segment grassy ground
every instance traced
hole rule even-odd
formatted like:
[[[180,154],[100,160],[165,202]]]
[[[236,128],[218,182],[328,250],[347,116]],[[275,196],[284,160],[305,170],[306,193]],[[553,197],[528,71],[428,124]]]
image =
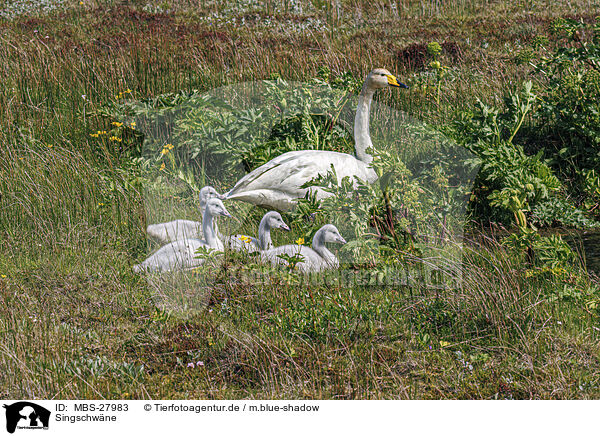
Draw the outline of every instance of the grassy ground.
[[[523,79],[526,72],[510,61],[523,43],[548,32],[549,21],[558,16],[592,19],[598,12],[591,1],[579,0],[566,3],[526,2],[356,2],[266,2],[164,3],[63,2],[46,15],[30,15],[4,1],[0,30],[0,144],[0,367],[0,398],[599,398],[600,352],[595,301],[550,297],[575,277],[526,273],[525,266],[492,240],[476,237],[465,259],[465,285],[452,292],[436,292],[423,286],[387,288],[313,285],[301,288],[278,277],[257,286],[243,281],[219,280],[206,292],[207,310],[185,320],[154,305],[151,286],[131,272],[131,265],[146,252],[144,204],[131,151],[101,146],[88,133],[109,128],[111,120],[98,116],[96,110],[129,88],[136,99],[184,89],[207,89],[228,83],[268,78],[273,74],[299,80],[313,77],[323,65],[338,73],[348,70],[362,76],[374,66],[385,66],[406,82],[417,81],[426,65],[425,45],[434,39],[444,45],[443,63],[451,67],[439,104],[426,92],[389,93],[384,102],[426,121],[439,124],[478,99],[494,102]]]

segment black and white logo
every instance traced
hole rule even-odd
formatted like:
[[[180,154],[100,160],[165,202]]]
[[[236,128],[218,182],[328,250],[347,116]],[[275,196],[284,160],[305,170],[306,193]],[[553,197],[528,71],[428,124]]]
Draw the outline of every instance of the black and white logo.
[[[31,402],[22,401],[3,406],[6,410],[6,428],[9,433],[14,433],[16,429],[48,429],[51,412],[43,407]]]

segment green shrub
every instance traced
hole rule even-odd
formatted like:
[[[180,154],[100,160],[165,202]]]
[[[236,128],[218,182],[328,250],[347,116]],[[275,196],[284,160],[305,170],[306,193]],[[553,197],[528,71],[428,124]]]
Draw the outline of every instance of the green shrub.
[[[454,124],[456,138],[477,156],[469,162],[472,166],[480,166],[480,171],[475,184],[471,205],[474,218],[479,221],[494,221],[510,225],[514,220],[517,224],[525,218],[518,218],[526,215],[531,224],[539,226],[559,225],[577,227],[596,225],[585,212],[575,207],[567,198],[567,192],[562,182],[555,174],[552,168],[553,159],[544,158],[545,152],[540,148],[534,156],[527,154],[523,145],[518,142],[527,140],[520,132],[525,119],[533,110],[537,95],[533,93],[531,81],[524,85],[523,94],[513,93],[506,98],[502,109],[491,107],[480,101],[472,112],[463,114]]]
[[[590,178],[594,178],[592,185],[600,185],[600,181],[597,173],[592,175],[589,171],[600,167],[600,17],[593,26],[589,26],[580,21],[569,19],[560,19],[553,22],[556,49],[537,49],[541,53],[538,60],[533,61],[535,76],[538,80],[539,107],[534,115],[529,133],[533,145],[551,157],[553,166],[565,181],[567,187],[573,195],[578,205],[589,211],[596,210],[599,198],[597,192],[590,184]]]

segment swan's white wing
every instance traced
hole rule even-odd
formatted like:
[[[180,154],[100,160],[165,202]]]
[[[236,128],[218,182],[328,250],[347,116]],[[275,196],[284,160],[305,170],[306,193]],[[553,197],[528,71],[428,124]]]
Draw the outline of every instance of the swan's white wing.
[[[311,150],[304,150],[285,153],[251,172],[243,178],[226,194],[228,198],[241,200],[262,206],[270,206],[282,210],[287,210],[291,208],[297,199],[305,196],[307,189],[300,187],[320,175],[325,176],[333,164],[339,181],[347,176],[359,178],[372,183],[376,178],[375,173],[368,165],[352,156],[347,154],[329,151]],[[329,194],[318,188],[311,188],[316,189],[318,197],[323,197]]]
[[[181,219],[168,222],[155,224],[150,224],[147,228],[147,235],[161,243],[167,243],[185,239],[202,237],[202,222]]]
[[[298,270],[302,272],[313,272],[321,270],[323,266],[321,265],[324,261],[312,248],[304,246],[292,245],[285,245],[268,250],[261,253],[261,259],[275,264],[287,265],[287,261],[283,260],[280,255],[285,254],[293,256],[299,253],[302,257],[302,261],[297,263]]]
[[[205,242],[197,239],[183,239],[168,244],[162,247],[157,251],[141,263],[133,267],[135,272],[139,272],[146,271],[150,272],[159,271],[170,271],[174,269],[184,269],[193,268],[199,266],[203,263],[203,259],[197,259],[195,253],[201,246],[208,247]]]
[[[271,170],[275,169],[288,162],[297,158],[307,151],[291,151],[283,154],[258,167],[238,181],[234,187],[228,192],[224,194],[227,198],[230,198],[236,194],[249,190],[257,189],[258,186],[264,187],[264,183],[255,183],[265,174]]]

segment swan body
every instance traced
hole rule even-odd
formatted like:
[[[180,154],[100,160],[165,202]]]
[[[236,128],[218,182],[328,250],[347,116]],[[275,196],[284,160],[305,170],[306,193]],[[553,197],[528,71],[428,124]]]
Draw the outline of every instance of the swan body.
[[[239,235],[223,236],[224,243],[227,247],[237,251],[246,251],[250,252],[267,250],[273,248],[273,244],[270,235],[271,229],[276,229],[278,228],[287,231],[291,230],[284,221],[279,213],[275,211],[269,211],[264,215],[259,224],[258,239],[245,235]]]
[[[318,201],[332,194],[317,186],[302,188],[304,184],[321,175],[326,176],[333,166],[340,181],[346,176],[353,177],[372,183],[378,178],[375,171],[367,164],[348,154],[330,151],[316,150],[302,150],[284,153],[253,171],[239,181],[232,190],[226,194],[227,199],[239,200],[248,202],[262,207],[275,209],[283,211],[290,211],[295,206],[297,198],[303,198],[307,192],[316,192]]]
[[[163,223],[152,224],[147,227],[147,235],[161,244],[165,244],[180,240],[192,238],[202,238],[203,234],[202,229],[202,223],[197,221],[181,219]],[[217,192],[212,186],[205,186],[200,191],[199,195],[201,215],[203,215],[206,204],[211,198],[215,198],[224,199],[225,197]]]
[[[147,235],[161,244],[165,244],[169,242],[190,238],[202,238],[202,223],[197,221],[189,220],[180,219],[164,223],[152,224],[147,227]]]
[[[195,259],[195,254],[198,249],[206,246],[201,239],[182,239],[170,243],[164,246],[141,263],[133,267],[133,271],[137,273],[146,272],[164,272],[178,269],[183,270],[197,267],[202,264],[202,259]]]
[[[326,242],[338,243],[345,244],[346,242],[335,226],[331,224],[327,224],[319,229],[314,236],[312,242],[312,248],[301,245],[287,245],[274,248],[261,253],[261,259],[276,264],[287,264],[287,262],[279,256],[284,255],[293,256],[299,254],[303,260],[296,265],[298,270],[304,273],[317,272],[328,269],[335,269],[339,267],[339,262],[337,258],[325,245]]]
[[[196,258],[196,251],[201,248],[223,251],[224,247],[214,227],[214,218],[220,216],[231,217],[220,199],[214,198],[207,201],[204,212],[202,225],[205,238],[204,240],[194,238],[186,238],[172,242],[162,247],[157,251],[142,262],[133,267],[134,272],[138,273],[143,272],[162,272],[180,269],[188,269],[200,266],[205,260]]]
[[[284,153],[252,171],[237,182],[233,188],[225,194],[226,198],[244,201],[263,207],[286,211],[293,209],[298,198],[303,198],[310,189],[316,191],[317,199],[321,199],[332,194],[318,187],[302,188],[302,186],[320,175],[326,176],[333,165],[339,182],[348,176],[353,182],[356,178],[372,184],[378,178],[370,164],[374,158],[366,151],[372,147],[369,129],[370,107],[375,90],[391,86],[398,87],[408,87],[400,82],[386,69],[374,69],[367,77],[360,94],[354,123],[355,155],[323,150],[303,150]]]

